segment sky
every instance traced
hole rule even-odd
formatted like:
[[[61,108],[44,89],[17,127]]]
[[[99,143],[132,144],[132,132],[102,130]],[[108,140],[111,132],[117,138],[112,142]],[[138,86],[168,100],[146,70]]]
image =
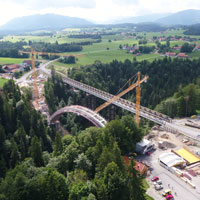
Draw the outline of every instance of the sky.
[[[126,17],[147,15],[151,14],[172,13],[187,9],[200,9],[200,0],[0,0],[0,25],[2,25],[14,18],[19,17],[35,14],[42,14],[51,13],[74,17],[78,17],[86,19],[96,23],[102,23],[111,22],[112,20],[119,19]]]

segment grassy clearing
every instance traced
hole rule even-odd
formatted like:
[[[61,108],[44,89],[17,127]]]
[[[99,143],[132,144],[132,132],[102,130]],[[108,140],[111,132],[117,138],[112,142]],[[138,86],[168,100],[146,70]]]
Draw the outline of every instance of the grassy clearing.
[[[3,87],[4,83],[8,81],[7,79],[0,78],[0,87]]]
[[[55,43],[56,41],[61,44],[61,43],[65,43],[80,42],[89,41],[93,41],[93,39],[80,39],[72,38],[68,38],[67,35],[58,35],[54,36],[50,37],[52,36],[6,36],[2,39],[5,41],[16,42],[22,41],[29,42],[29,41],[36,42],[42,42],[51,43]]]
[[[143,180],[143,185],[145,190],[147,190],[149,188],[149,184],[147,182],[145,178]],[[145,195],[145,200],[155,200],[153,198],[146,194]]]
[[[12,58],[0,57],[0,62],[1,66],[3,64],[18,64],[24,61],[26,59],[22,58],[24,59],[18,58]]]
[[[118,45],[125,45],[127,44],[131,47],[134,43],[138,45],[138,40],[131,36],[130,37],[122,36],[120,33],[115,35],[102,35],[102,43],[94,43],[91,45],[83,46],[83,50],[80,52],[71,52],[61,53],[64,55],[81,54],[84,56],[79,57],[76,64],[65,64],[57,62],[55,63],[58,67],[61,66],[68,68],[69,67],[74,67],[93,64],[96,61],[100,61],[103,63],[108,63],[116,59],[119,61],[123,61],[126,59],[134,60],[135,55],[126,53],[126,50],[120,50]],[[60,43],[83,42],[84,41],[92,41],[94,40],[89,38],[85,39],[69,38],[67,37],[71,34],[79,34],[82,29],[65,29],[64,32],[57,33],[56,35],[50,36],[7,36],[3,39],[13,42],[20,41],[24,41],[28,42],[29,40],[39,42],[39,41],[46,42],[54,43],[57,41]],[[154,36],[160,37],[165,36],[183,36],[183,29],[178,29],[180,30],[176,30],[161,32],[152,32],[144,33],[146,32],[137,33],[137,35],[145,37],[148,41],[147,46],[155,46],[157,45],[149,40]],[[135,58],[139,61],[146,60],[150,62],[158,58],[164,58],[157,54],[143,54]],[[19,63],[21,60],[5,60],[3,61],[0,57],[0,64],[13,63]],[[184,41],[170,41],[170,46],[172,47],[176,45],[180,46],[186,42]],[[193,52],[188,55],[194,58],[199,58],[200,54],[199,52]],[[125,31],[122,29],[114,28],[109,32],[118,31]],[[96,28],[100,31],[104,29]],[[166,44],[166,42],[161,42],[162,44]],[[89,29],[90,31],[93,29]],[[111,40],[111,42],[108,41]],[[197,42],[200,43],[200,41]]]
[[[150,62],[157,58],[162,58],[160,59],[164,58],[157,54],[142,54],[139,56],[135,56],[134,54],[129,54],[124,50],[118,50],[120,49],[114,50],[116,49],[112,50],[112,49],[110,50],[104,50],[92,51],[83,53],[84,55],[80,57],[78,57],[78,61],[74,64],[65,64],[57,62],[53,63],[56,65],[65,67],[69,67],[69,68],[73,67],[77,67],[83,65],[88,65],[92,64],[96,61],[100,61],[105,64],[105,63],[109,63],[113,61],[115,59],[119,61],[124,61],[127,59],[131,60],[131,61],[136,57],[137,61],[147,60]]]

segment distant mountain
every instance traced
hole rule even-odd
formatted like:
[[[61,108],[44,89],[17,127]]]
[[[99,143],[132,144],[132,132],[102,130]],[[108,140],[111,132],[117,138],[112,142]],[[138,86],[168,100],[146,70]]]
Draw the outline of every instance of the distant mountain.
[[[148,15],[133,17],[128,17],[118,20],[113,21],[112,23],[116,24],[129,23],[137,23],[150,22],[154,22],[159,19],[165,17],[169,15],[169,13],[164,13],[166,14],[156,14]]]
[[[45,30],[54,30],[66,28],[81,27],[89,26],[94,24],[84,19],[72,17],[62,16],[61,15],[49,14],[41,15],[37,14],[39,15],[34,15],[17,18],[14,19],[10,21],[4,25],[0,27],[0,30],[13,31],[26,31]]]
[[[167,25],[190,25],[200,23],[200,10],[196,10],[190,9],[191,10],[186,10],[175,13],[165,17],[159,19],[154,22],[161,23]]]

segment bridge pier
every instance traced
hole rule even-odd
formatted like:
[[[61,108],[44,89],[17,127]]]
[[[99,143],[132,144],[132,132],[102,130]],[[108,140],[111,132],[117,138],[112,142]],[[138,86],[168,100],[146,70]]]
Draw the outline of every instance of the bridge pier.
[[[95,110],[96,108],[96,97],[92,95],[88,94],[87,93],[86,101],[87,107],[91,109],[91,110]]]
[[[109,107],[108,105],[107,119],[110,121],[115,119],[116,115],[116,107],[114,105],[110,105]]]
[[[60,130],[61,129],[61,125],[59,121],[57,119],[55,122],[51,124],[52,129],[56,132]]]

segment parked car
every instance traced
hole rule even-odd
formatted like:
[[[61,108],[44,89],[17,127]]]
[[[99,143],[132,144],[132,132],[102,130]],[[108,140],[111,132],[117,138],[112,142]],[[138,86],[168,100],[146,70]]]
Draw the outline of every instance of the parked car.
[[[166,200],[174,200],[174,199],[173,195],[168,195],[164,198],[166,198]]]
[[[162,196],[166,197],[167,195],[171,195],[171,193],[172,193],[170,189],[167,189],[163,191]]]
[[[155,184],[154,186],[156,190],[160,190],[163,189],[163,185]]]
[[[159,180],[155,182],[159,185],[162,185],[162,181],[160,180]]]
[[[159,179],[159,177],[157,176],[154,177],[150,180],[152,181],[155,182],[153,181],[158,181]]]

